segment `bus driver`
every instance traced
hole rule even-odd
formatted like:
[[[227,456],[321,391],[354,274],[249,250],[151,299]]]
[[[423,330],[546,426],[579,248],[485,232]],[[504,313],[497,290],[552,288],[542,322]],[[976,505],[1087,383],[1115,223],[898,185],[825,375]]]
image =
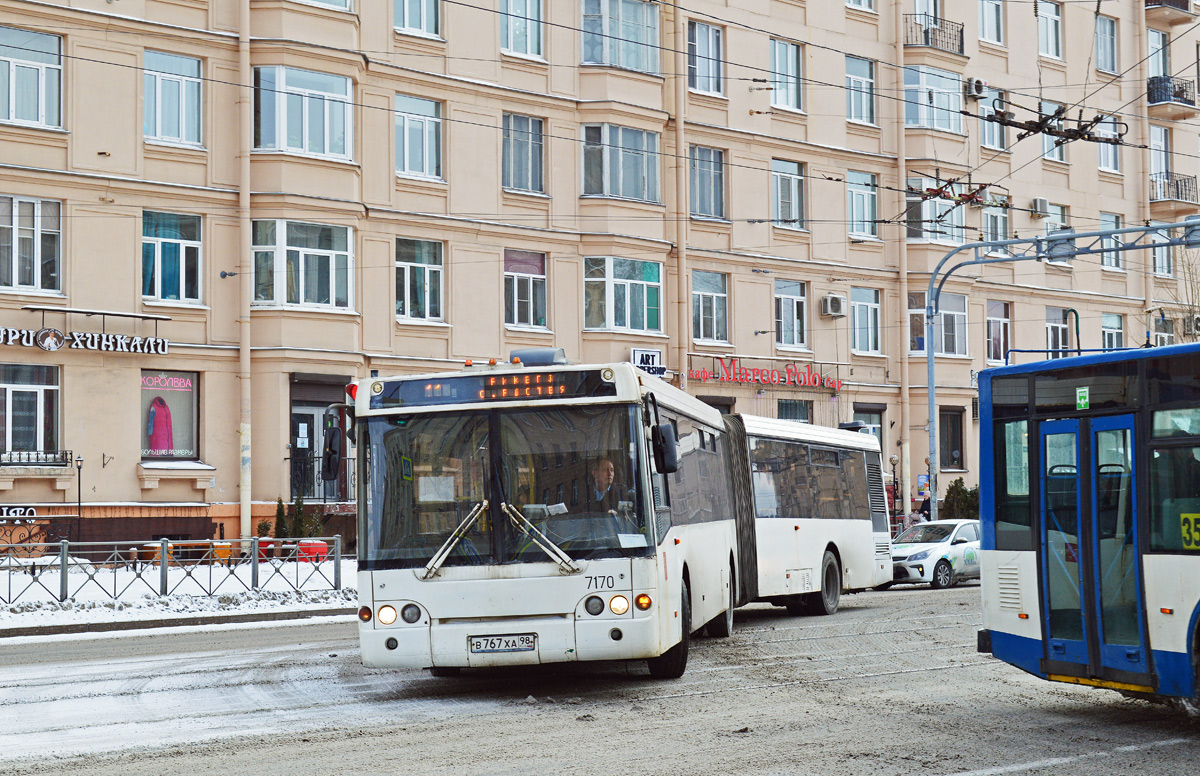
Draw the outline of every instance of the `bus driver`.
[[[589,509],[593,510],[610,512],[615,514],[618,503],[618,498],[613,486],[615,478],[615,468],[611,460],[605,456],[595,460],[590,472],[587,494]]]

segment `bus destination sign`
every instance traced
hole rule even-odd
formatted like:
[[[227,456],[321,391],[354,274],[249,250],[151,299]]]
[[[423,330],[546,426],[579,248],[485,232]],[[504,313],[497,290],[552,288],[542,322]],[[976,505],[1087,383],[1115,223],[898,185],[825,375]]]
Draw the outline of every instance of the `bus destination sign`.
[[[446,377],[435,379],[385,381],[381,392],[371,398],[371,408],[427,406],[505,401],[533,401],[551,399],[592,398],[616,395],[615,383],[602,379],[599,370],[561,372],[536,371],[498,374],[482,374]]]

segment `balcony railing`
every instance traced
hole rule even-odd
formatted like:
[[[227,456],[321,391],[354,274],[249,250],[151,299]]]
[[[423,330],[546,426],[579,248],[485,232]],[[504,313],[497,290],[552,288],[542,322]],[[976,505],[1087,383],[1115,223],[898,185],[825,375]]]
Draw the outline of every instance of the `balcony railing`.
[[[1197,193],[1197,178],[1193,176],[1186,176],[1173,173],[1151,173],[1150,178],[1150,202],[1174,200],[1191,203],[1200,202]]]
[[[1190,12],[1190,0],[1146,0],[1145,5],[1147,9],[1163,7],[1175,9],[1186,12]]]
[[[66,450],[59,450],[55,451],[0,451],[0,466],[72,466],[73,456],[72,451]]]
[[[964,51],[963,24],[951,21],[929,14],[905,14],[905,46],[926,46],[961,55]]]
[[[1195,84],[1192,80],[1168,76],[1155,76],[1148,79],[1148,104],[1175,103],[1191,106],[1196,106],[1195,91]]]

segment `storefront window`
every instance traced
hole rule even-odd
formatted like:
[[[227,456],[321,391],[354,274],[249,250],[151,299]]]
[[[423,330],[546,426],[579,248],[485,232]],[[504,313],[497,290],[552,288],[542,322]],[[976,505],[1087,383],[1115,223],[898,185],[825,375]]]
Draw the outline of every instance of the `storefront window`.
[[[58,407],[59,379],[57,367],[20,364],[0,364],[0,464],[41,464],[62,463],[57,456],[58,436]]]
[[[140,415],[142,458],[148,460],[182,460],[198,458],[197,434],[198,424],[198,372],[143,371],[141,375],[141,411]]]

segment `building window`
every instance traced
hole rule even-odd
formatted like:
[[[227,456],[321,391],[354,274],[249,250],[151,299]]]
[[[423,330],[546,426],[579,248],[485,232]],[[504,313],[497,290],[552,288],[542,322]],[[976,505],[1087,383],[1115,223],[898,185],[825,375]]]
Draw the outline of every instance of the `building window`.
[[[350,308],[350,285],[351,267],[350,228],[293,221],[257,220],[253,222],[253,237],[255,302],[266,303],[343,308]]]
[[[541,57],[543,53],[541,24],[542,20],[542,0],[501,0],[501,49],[506,52],[533,57]]]
[[[504,188],[525,191],[544,192],[543,171],[543,123],[541,119],[514,114],[503,114],[503,179],[502,184]]]
[[[1097,15],[1095,19],[1095,67],[1102,72],[1116,73],[1118,69],[1117,46],[1117,20],[1111,17]]]
[[[882,428],[883,412],[874,410],[860,410],[856,404],[854,411],[852,420],[858,422],[865,424],[864,432],[869,433],[878,439],[882,450],[886,451]]]
[[[965,242],[964,207],[954,198],[962,192],[962,187],[955,185],[943,186],[933,179],[911,178],[908,182],[908,191],[906,198],[907,239],[911,241],[923,241],[959,244]],[[942,189],[939,197],[930,197],[928,192]]]
[[[1004,44],[1003,0],[979,0],[979,39],[993,43]]]
[[[1097,136],[1112,139],[1112,143],[1098,142],[1098,165],[1100,170],[1111,172],[1120,172],[1120,144],[1118,132],[1118,123],[1115,116],[1109,116],[1094,127]]]
[[[939,460],[941,469],[962,470],[966,467],[963,427],[964,415],[964,409],[960,407],[949,408],[943,407],[939,409]]]
[[[1043,0],[1038,6],[1037,16],[1038,30],[1039,54],[1056,58],[1061,58],[1062,52],[1062,40],[1061,7],[1059,3]]]
[[[1055,161],[1065,162],[1065,146],[1061,138],[1048,134],[1043,134],[1043,158]],[[1051,116],[1062,107],[1059,103],[1047,101],[1040,101],[1040,113],[1045,116]],[[1064,127],[1061,118],[1049,120],[1048,127],[1060,130]]]
[[[775,340],[778,345],[800,347],[807,347],[807,290],[805,282],[775,279]]]
[[[35,453],[49,453],[58,451],[59,423],[59,367],[27,364],[0,364],[0,463],[29,463],[52,462],[48,458],[28,454]]]
[[[690,183],[691,215],[714,218],[725,218],[723,150],[698,146],[690,146]]]
[[[312,2],[319,5],[323,5],[342,10],[349,10],[351,6],[351,0],[308,0],[308,2]]]
[[[846,67],[847,120],[870,124],[875,124],[875,112],[874,97],[875,75],[874,63],[869,60],[851,56],[846,56]]]
[[[874,0],[846,0],[846,5],[849,7],[867,10],[874,10]]]
[[[141,432],[141,456],[143,460],[194,460],[198,458],[197,440],[198,418],[198,372],[141,371],[141,412],[139,425]]]
[[[1102,313],[1101,318],[1102,348],[1106,350],[1114,350],[1124,348],[1123,316],[1119,314]]]
[[[142,267],[142,294],[144,298],[171,301],[199,302],[201,293],[201,218],[197,216],[143,211]]]
[[[1122,244],[1119,234],[1101,238],[1101,246],[1103,250],[1101,254],[1101,266],[1114,269],[1122,269],[1122,254],[1114,249]],[[1119,229],[1123,227],[1122,215],[1100,212],[1099,230],[1108,230]]]
[[[658,7],[655,3],[638,0],[583,0],[583,63],[611,65],[655,74],[659,68]]]
[[[394,28],[403,32],[431,36],[437,36],[440,30],[439,17],[439,0],[394,0]]]
[[[1000,197],[990,202],[983,210],[981,218],[983,237],[984,241],[1000,241],[1010,239],[1009,216],[1008,201],[1006,197]],[[988,249],[990,253],[1008,253],[1005,249],[1000,247]]]
[[[939,298],[939,308],[934,325],[934,351],[936,355],[967,355],[967,296],[942,292]],[[924,292],[908,293],[910,335],[909,354],[923,354],[925,350],[925,316],[926,296]]]
[[[1007,150],[1007,127],[1003,124],[995,121],[981,120],[980,140],[982,147],[998,150]],[[999,116],[1005,112],[1006,100],[1005,91],[987,88],[984,97],[979,104],[979,108],[981,117]]]
[[[780,399],[778,402],[778,419],[802,422],[806,423],[811,422],[813,405],[811,400]]]
[[[1169,346],[1175,344],[1175,329],[1173,320],[1160,317],[1154,320],[1154,328],[1155,346]]]
[[[784,41],[772,39],[771,44],[771,105],[794,110],[803,110],[801,80],[803,75],[802,62],[802,49],[800,45]]]
[[[881,291],[874,289],[852,287],[850,299],[851,305],[852,350],[859,353],[876,354],[881,353],[880,327],[881,319]]]
[[[796,229],[805,229],[804,204],[804,179],[803,166],[796,162],[772,159],[772,192],[773,222],[775,226]]]
[[[1150,78],[1172,75],[1169,60],[1169,50],[1170,38],[1168,33],[1158,30],[1151,29],[1147,31],[1148,37],[1148,73]]]
[[[912,66],[904,69],[905,91],[905,125],[909,126],[936,129],[962,134],[963,87],[961,79],[953,73],[925,66]]]
[[[396,317],[413,320],[441,320],[443,316],[442,308],[443,290],[443,244],[439,242],[399,238],[396,241]]]
[[[728,305],[727,274],[696,270],[692,272],[693,330],[693,338],[700,341],[728,342]]]
[[[688,21],[688,88],[704,93],[719,94],[723,93],[722,72],[722,28],[694,21]]]
[[[145,52],[144,138],[197,145],[201,143],[201,62],[197,59],[149,51]]]
[[[0,121],[44,127],[60,127],[62,78],[61,37],[9,27],[0,27]]]
[[[1046,311],[1047,355],[1048,359],[1066,358],[1070,354],[1069,350],[1070,346],[1068,322],[1068,313],[1065,308],[1047,307]]]
[[[436,179],[441,178],[441,103],[434,101],[399,94],[395,96],[395,125],[396,174]]]
[[[878,237],[876,176],[872,174],[849,171],[846,176],[848,196],[848,230],[851,237]]]
[[[255,88],[254,123],[254,148],[258,150],[273,150],[294,152],[315,156],[345,159],[350,158],[350,105],[351,83],[348,78],[287,67],[256,67],[254,71]]]
[[[584,125],[584,194],[611,196],[653,202],[659,202],[658,183],[658,134],[610,124]]]
[[[1154,273],[1159,276],[1174,277],[1173,266],[1173,246],[1160,244],[1169,237],[1164,231],[1160,231],[1149,234],[1150,242],[1156,245],[1151,249]]]
[[[662,288],[660,263],[612,257],[587,257],[585,261],[585,327],[593,329],[618,329],[657,332],[661,331]]]
[[[1067,228],[1068,224],[1066,206],[1055,204],[1050,204],[1048,213],[1043,217],[1044,235],[1049,235],[1054,232]]]
[[[61,290],[61,253],[62,247],[61,203],[57,201],[4,196],[0,196],[0,289],[19,291],[48,291],[57,292]]]
[[[987,343],[987,361],[994,363],[1005,363],[1011,346],[1011,303],[988,300],[986,309]]]
[[[504,259],[505,265],[504,286],[505,300],[505,323],[513,325],[545,328],[547,324],[545,254],[535,252],[515,250],[505,250]]]

